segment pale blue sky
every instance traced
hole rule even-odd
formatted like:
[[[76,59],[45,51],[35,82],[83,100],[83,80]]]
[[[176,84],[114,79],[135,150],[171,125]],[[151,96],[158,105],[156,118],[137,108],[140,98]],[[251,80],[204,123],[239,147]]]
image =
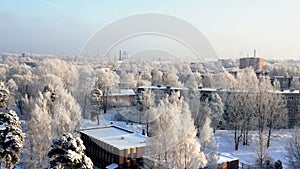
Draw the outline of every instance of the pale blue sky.
[[[14,52],[47,53],[69,55],[77,55],[84,43],[95,31],[111,22],[120,18],[134,14],[152,12],[169,14],[181,18],[197,27],[209,40],[216,50],[218,54],[219,58],[238,58],[241,52],[245,55],[252,52],[255,47],[260,56],[267,58],[289,58],[300,59],[300,0],[253,0],[249,1],[243,0],[153,0],[129,0],[123,1],[111,0],[107,1],[101,0],[67,0],[63,1],[53,0],[0,0],[0,53],[7,52]]]

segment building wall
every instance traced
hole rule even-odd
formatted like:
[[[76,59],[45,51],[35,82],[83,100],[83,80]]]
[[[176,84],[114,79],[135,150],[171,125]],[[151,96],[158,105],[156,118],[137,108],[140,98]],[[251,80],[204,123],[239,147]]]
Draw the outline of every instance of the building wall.
[[[241,58],[240,60],[240,64],[239,68],[242,69],[246,68],[251,66],[252,67],[256,70],[262,70],[263,68],[264,62],[263,58],[257,58],[251,57],[249,58]]]
[[[300,93],[295,93],[289,92],[291,93],[283,93],[284,97],[286,100],[287,107],[288,111],[288,126],[291,127],[297,126],[299,125],[298,121],[300,120],[300,113],[299,109],[300,103]]]

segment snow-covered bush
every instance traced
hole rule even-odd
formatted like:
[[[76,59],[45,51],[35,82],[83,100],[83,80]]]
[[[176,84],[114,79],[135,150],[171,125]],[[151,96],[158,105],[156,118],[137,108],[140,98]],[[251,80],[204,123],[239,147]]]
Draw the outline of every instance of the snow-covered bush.
[[[48,152],[48,157],[51,158],[50,164],[50,168],[53,169],[91,169],[93,168],[93,164],[89,157],[88,157],[84,154],[85,146],[84,146],[82,141],[79,137],[75,137],[71,134],[69,133],[65,133],[59,138],[53,140],[51,145],[52,149]]]

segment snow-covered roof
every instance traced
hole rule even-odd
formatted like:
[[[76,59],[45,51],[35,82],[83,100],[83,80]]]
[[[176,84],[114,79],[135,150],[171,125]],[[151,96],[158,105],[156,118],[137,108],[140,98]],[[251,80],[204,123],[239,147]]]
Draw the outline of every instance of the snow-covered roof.
[[[141,86],[137,88],[144,89],[164,89],[164,90],[168,88],[167,86]],[[195,90],[204,91],[215,92],[219,89],[215,88],[199,88],[201,89],[197,89]],[[185,87],[180,87],[170,86],[169,89],[174,90],[190,90],[189,88]],[[191,89],[194,90],[196,89]]]
[[[108,95],[110,96],[123,96],[132,95],[136,95],[133,89],[122,89],[118,92],[115,92]]]
[[[230,162],[233,161],[238,160],[240,159],[232,156],[228,153],[220,153],[220,157],[218,161],[218,164],[221,164],[225,162]]]
[[[300,76],[274,76],[275,79],[284,78],[282,79],[287,78],[291,78],[292,77],[294,79],[299,79],[300,77]]]
[[[285,94],[293,93],[297,94],[298,93],[299,95],[300,91],[300,90],[275,90],[274,93],[278,93]]]
[[[137,88],[144,89],[167,89],[167,86],[140,86]],[[170,86],[170,89],[173,90],[190,90],[188,88],[184,87],[176,87]]]
[[[82,129],[80,132],[87,135],[92,138],[99,140],[114,147],[119,149],[119,150],[131,148],[136,147],[144,147],[146,146],[147,136],[142,135],[137,133],[134,133],[125,129],[118,127],[112,125],[112,126],[103,127],[86,129]]]
[[[216,88],[202,88],[197,90],[202,91],[213,92],[217,92],[219,90]]]

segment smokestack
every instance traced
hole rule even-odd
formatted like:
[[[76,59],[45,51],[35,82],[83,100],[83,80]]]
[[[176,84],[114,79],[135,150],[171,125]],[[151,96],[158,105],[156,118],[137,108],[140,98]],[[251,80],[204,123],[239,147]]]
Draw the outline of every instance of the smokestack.
[[[254,59],[256,56],[256,49],[254,49]]]

